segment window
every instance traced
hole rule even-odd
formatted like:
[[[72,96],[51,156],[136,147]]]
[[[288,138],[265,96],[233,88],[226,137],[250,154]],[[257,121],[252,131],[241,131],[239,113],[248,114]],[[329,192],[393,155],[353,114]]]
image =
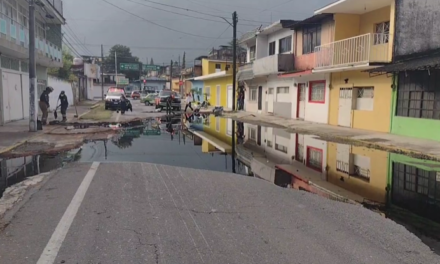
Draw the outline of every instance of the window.
[[[374,44],[375,45],[385,44],[389,42],[390,26],[390,21],[385,22],[379,23],[375,25]]]
[[[23,26],[28,27],[28,20],[27,18],[28,14],[28,10],[22,6],[20,4],[19,9],[19,23]]]
[[[215,70],[216,72],[220,72],[221,70],[221,64],[215,64]]]
[[[368,181],[370,181],[370,172],[371,162],[369,157],[361,155],[355,154],[350,154],[353,158],[353,163],[354,167],[353,176]]]
[[[268,90],[268,94],[273,94],[274,92],[274,88],[269,88]]]
[[[303,145],[298,143],[296,147],[296,155],[295,159],[300,162],[303,162],[304,160],[304,147]]]
[[[322,172],[323,155],[323,151],[320,149],[315,148],[311,147],[307,147],[307,166],[317,171]]]
[[[320,26],[308,27],[303,29],[303,54],[309,54],[314,52],[315,48],[316,47],[321,45],[321,26],[319,25]]]
[[[276,52],[276,42],[274,41],[270,43],[269,44],[269,56],[274,55]]]
[[[356,110],[363,110],[372,111],[374,107],[374,87],[353,87],[357,89],[356,108]]]
[[[249,127],[248,130],[249,139],[256,141],[256,129],[251,127]]]
[[[267,147],[268,147],[272,148],[273,144],[272,145],[272,141],[267,140]]]
[[[396,116],[410,117],[414,118],[433,119],[440,120],[440,70],[431,70],[430,72],[426,71],[411,71],[399,73],[398,80],[396,111]]]
[[[255,60],[256,46],[252,46],[252,48],[251,46],[249,50],[250,54],[250,60],[251,62]]]
[[[279,40],[279,54],[289,52],[293,51],[292,50],[292,36],[289,36]]]
[[[257,101],[257,88],[252,88],[248,91],[250,91],[250,101]]]
[[[275,145],[275,149],[281,152],[285,153],[289,152],[288,151],[287,147],[276,143]]]
[[[314,103],[325,103],[325,81],[315,81],[309,83],[310,88],[309,89],[309,102]]]
[[[289,87],[277,87],[277,94],[288,94],[289,92]]]

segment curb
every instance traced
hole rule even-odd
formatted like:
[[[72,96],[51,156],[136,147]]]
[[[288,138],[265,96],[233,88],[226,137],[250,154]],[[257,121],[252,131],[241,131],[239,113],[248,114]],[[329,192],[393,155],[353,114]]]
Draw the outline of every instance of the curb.
[[[92,109],[93,109],[97,108],[100,104],[101,103],[97,103],[93,105],[89,108]]]
[[[8,147],[1,150],[0,151],[0,155],[11,151],[13,149],[18,147],[39,136],[43,135],[52,131],[56,129],[57,128],[52,128],[45,133],[44,131],[40,132],[37,132],[37,134],[31,136],[22,141],[19,142],[13,145]]]

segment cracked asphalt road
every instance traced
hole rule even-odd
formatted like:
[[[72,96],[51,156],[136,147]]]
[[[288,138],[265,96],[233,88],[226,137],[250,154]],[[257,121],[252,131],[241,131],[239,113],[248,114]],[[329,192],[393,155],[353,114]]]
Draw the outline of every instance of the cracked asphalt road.
[[[226,173],[143,163],[120,162],[116,163],[99,163],[82,200],[72,199],[81,190],[85,181],[90,178],[91,163],[74,163],[59,171],[20,209],[11,222],[0,234],[0,263],[16,264],[37,262],[49,241],[53,241],[54,261],[48,263],[165,263],[173,264],[224,263],[271,263],[329,263],[333,264],[382,263],[440,263],[440,259],[415,236],[397,224],[361,207],[336,202],[303,192],[283,189],[262,180]],[[72,220],[71,225],[66,225],[65,211],[76,201],[80,201],[78,211],[67,215],[67,220]],[[61,223],[61,228],[67,228],[65,237],[54,241],[50,237],[56,236]]]

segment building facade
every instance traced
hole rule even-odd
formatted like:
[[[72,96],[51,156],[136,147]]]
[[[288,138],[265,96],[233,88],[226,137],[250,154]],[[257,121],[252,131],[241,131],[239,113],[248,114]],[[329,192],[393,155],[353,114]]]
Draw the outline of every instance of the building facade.
[[[238,81],[243,81],[246,89],[245,98],[245,110],[249,112],[269,113],[279,115],[288,118],[292,118],[294,114],[293,96],[294,92],[293,84],[287,80],[280,79],[277,77],[280,73],[292,71],[294,67],[294,41],[293,32],[289,27],[296,22],[292,20],[281,20],[261,30],[253,32],[242,37],[240,44],[246,46],[247,51],[246,64],[240,67],[238,74]]]
[[[229,61],[222,61],[216,60],[202,59],[202,76],[196,77],[195,76],[194,81],[203,81],[203,95],[208,102],[212,106],[221,106],[227,109],[232,109],[233,103],[233,94],[232,63]]]
[[[29,32],[28,9],[29,3],[24,0],[2,0],[0,3],[0,64],[1,68],[0,95],[0,125],[17,120],[25,119],[29,117],[29,68],[28,62],[29,54]],[[62,37],[61,26],[66,22],[63,16],[62,1],[60,0],[51,1],[45,0],[40,1],[44,8],[37,6],[35,31],[36,35],[36,53],[37,73],[38,95],[42,92],[47,85],[47,68],[54,68],[63,66],[62,57]]]

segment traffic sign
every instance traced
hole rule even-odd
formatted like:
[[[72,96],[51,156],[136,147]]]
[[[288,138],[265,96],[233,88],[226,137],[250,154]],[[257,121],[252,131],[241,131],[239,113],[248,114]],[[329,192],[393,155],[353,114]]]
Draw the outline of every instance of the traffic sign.
[[[161,66],[156,65],[152,65],[144,64],[143,66],[143,70],[146,71],[159,71]]]
[[[120,63],[119,65],[119,69],[122,70],[130,70],[139,71],[139,63]]]
[[[128,85],[129,83],[129,79],[125,78],[119,78],[117,82],[117,84],[124,85]]]
[[[150,135],[161,135],[161,131],[157,129],[153,129],[151,130],[145,130],[143,131],[143,135],[147,136]]]

